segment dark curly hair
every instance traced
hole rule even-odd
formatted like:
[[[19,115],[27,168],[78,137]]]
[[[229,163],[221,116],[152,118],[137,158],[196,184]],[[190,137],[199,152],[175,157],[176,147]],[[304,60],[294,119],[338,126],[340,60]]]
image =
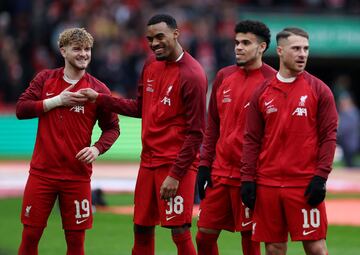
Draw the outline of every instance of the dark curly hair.
[[[238,23],[235,28],[235,33],[251,33],[257,36],[259,42],[264,42],[266,43],[266,47],[265,51],[267,50],[270,44],[270,42],[271,34],[269,29],[263,22],[251,20],[243,20]]]

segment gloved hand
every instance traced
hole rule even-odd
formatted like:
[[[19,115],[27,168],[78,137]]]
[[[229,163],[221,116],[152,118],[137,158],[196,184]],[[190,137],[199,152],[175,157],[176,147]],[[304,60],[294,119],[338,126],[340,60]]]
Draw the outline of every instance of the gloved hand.
[[[315,175],[311,181],[310,182],[304,194],[307,198],[307,202],[309,205],[314,207],[321,203],[324,199],[326,194],[326,179],[322,177],[318,176]]]
[[[199,194],[200,199],[203,200],[205,197],[205,193],[206,187],[212,187],[211,172],[209,167],[205,166],[199,166],[198,169],[197,183]]]
[[[256,183],[252,181],[244,181],[246,182],[242,182],[241,191],[241,195],[243,204],[249,208],[253,210],[255,205],[256,195]]]

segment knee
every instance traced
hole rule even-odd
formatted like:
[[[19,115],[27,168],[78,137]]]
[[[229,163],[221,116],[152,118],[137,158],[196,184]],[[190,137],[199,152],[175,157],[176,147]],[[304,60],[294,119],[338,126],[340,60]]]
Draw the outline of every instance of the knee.
[[[24,225],[23,234],[23,241],[29,243],[38,243],[42,235],[44,228],[40,227],[34,227],[26,225]]]
[[[175,235],[182,234],[190,230],[190,227],[187,225],[183,225],[185,226],[175,227],[171,228],[172,235]]]
[[[135,224],[134,225],[134,233],[141,234],[154,234],[155,228],[154,226],[143,226]]]
[[[320,240],[314,241],[304,241],[303,244],[305,251],[307,255],[327,255],[327,249],[326,244],[324,239]]]
[[[285,255],[286,253],[287,247],[286,243],[267,243],[265,244],[266,248],[266,255]]]

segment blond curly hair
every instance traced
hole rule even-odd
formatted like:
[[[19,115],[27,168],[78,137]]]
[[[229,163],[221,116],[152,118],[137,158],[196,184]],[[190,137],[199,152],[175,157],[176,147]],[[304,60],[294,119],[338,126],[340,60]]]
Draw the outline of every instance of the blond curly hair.
[[[92,49],[94,40],[91,34],[86,31],[85,28],[68,28],[70,29],[65,29],[61,34],[60,32],[58,43],[59,48],[61,48],[69,45],[75,43],[75,44],[79,44],[80,46],[91,47]]]

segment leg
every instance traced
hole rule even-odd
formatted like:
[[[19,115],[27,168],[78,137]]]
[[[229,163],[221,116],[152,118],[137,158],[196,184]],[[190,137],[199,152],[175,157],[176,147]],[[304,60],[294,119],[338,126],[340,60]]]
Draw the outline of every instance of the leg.
[[[37,255],[38,253],[38,245],[44,229],[43,227],[34,227],[26,225],[24,225],[23,228],[22,236],[22,240],[18,251],[18,255]]]
[[[325,239],[320,239],[322,240],[310,241],[303,241],[303,246],[305,251],[307,255],[326,255],[328,254],[326,244]]]
[[[85,230],[65,230],[65,237],[67,245],[67,255],[84,255],[84,246],[85,234]]]
[[[243,231],[241,232],[242,244],[242,250],[244,255],[259,255],[261,254],[260,249],[260,242],[254,241],[252,241],[252,231]]]
[[[155,227],[153,226],[142,226],[135,224],[134,225],[134,245],[132,251],[132,255],[141,255],[145,254],[150,255],[154,255],[155,241],[154,243],[155,238],[154,237]]]
[[[199,227],[196,238],[197,247],[198,251],[198,255],[218,255],[219,253],[218,251],[217,240],[219,236],[220,232],[220,230],[210,229]]]
[[[287,243],[285,242],[281,243],[265,243],[266,253],[266,255],[286,255],[287,249]]]
[[[178,253],[178,255],[196,255],[196,251],[194,246],[192,242],[190,228],[188,225],[185,225],[181,227],[173,227],[171,231],[172,233],[172,238],[177,247]]]

